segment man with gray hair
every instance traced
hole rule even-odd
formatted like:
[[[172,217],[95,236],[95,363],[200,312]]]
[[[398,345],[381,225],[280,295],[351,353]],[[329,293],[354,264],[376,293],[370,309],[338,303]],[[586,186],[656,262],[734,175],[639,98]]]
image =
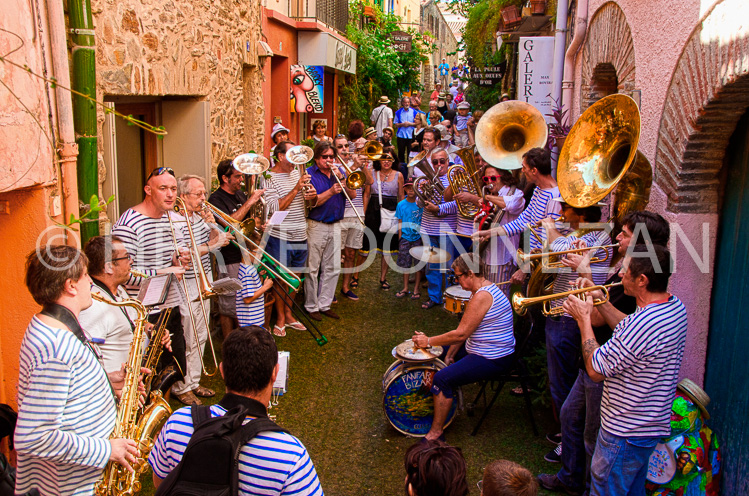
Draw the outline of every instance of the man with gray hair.
[[[185,271],[184,279],[191,301],[185,301],[179,306],[184,332],[186,352],[186,369],[184,373],[184,380],[176,383],[172,390],[178,400],[187,405],[202,404],[198,397],[213,397],[215,392],[200,385],[202,369],[202,357],[209,330],[207,324],[210,313],[210,303],[196,299],[200,291],[197,281],[196,270],[203,270],[211,283],[212,280],[210,253],[225,246],[233,239],[232,235],[217,228],[213,216],[200,207],[206,198],[205,180],[200,175],[182,175],[178,181],[178,194],[187,208],[187,218],[179,214],[171,213],[173,221],[176,221],[185,240],[189,240],[189,230],[186,222],[190,222],[200,260],[201,267],[196,267],[193,259],[193,266]],[[221,256],[217,251],[215,256]]]

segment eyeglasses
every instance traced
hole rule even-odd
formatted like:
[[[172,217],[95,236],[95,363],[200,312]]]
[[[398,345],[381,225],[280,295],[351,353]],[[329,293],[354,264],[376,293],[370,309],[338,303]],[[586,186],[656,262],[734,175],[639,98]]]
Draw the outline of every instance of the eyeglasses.
[[[439,158],[441,159],[432,159],[431,161],[433,165],[447,164],[448,163],[448,159],[444,158]]]
[[[483,176],[482,180],[486,183],[492,182],[496,182],[500,180],[500,176]]]
[[[153,170],[148,177],[147,180],[153,177],[163,175],[161,174],[167,173],[172,174],[170,175],[175,176],[175,174],[172,168],[168,167],[160,167]]]
[[[456,280],[458,280],[463,276],[467,274],[465,273],[459,273],[455,272],[454,275]]]
[[[322,155],[321,158],[326,159],[334,159],[335,157],[335,155]]]
[[[349,144],[346,143],[337,145],[336,146],[337,149],[341,149],[348,148],[348,145]]]
[[[115,262],[121,260],[132,260],[132,256],[129,254],[126,255],[126,256],[114,258],[111,259],[111,262]]]

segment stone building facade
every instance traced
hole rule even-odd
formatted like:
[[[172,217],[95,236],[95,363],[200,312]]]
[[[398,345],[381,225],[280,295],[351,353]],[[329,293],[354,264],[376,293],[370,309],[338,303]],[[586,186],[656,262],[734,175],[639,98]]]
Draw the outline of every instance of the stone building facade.
[[[434,0],[422,0],[421,5],[421,24],[420,29],[422,33],[429,31],[433,35],[429,40],[436,44],[436,48],[429,57],[430,61],[422,65],[422,75],[421,82],[425,89],[425,93],[431,93],[434,89],[434,66],[440,64],[443,58],[447,58],[447,62],[451,67],[456,66],[458,62],[457,49],[457,41],[453,33],[445,19],[439,7],[438,3]]]
[[[749,190],[745,182],[749,169],[749,52],[749,4],[743,0],[687,0],[682,2],[629,0],[590,0],[587,11],[576,14],[587,21],[586,38],[575,60],[573,102],[564,102],[571,110],[573,121],[591,104],[606,94],[623,93],[633,97],[641,109],[641,137],[638,145],[653,167],[653,186],[648,209],[660,213],[671,223],[672,235],[669,247],[676,263],[669,290],[683,301],[688,311],[689,328],[681,375],[703,385],[712,399],[708,409],[712,416],[710,425],[718,434],[723,448],[724,494],[747,494],[749,482],[745,475],[749,456],[749,427],[744,414],[749,410],[749,372],[745,353],[749,343],[743,311],[747,306],[745,292],[748,218],[743,209],[749,202],[743,195]],[[572,17],[570,27],[586,26]]]

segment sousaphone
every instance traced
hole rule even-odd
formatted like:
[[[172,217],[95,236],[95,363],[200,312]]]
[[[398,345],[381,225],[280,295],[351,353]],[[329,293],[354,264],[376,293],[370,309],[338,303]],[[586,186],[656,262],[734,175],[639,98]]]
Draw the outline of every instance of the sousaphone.
[[[493,106],[480,119],[475,132],[475,141],[477,149],[484,160],[493,166],[506,170],[518,169],[522,167],[522,156],[532,148],[545,146],[548,138],[548,127],[541,112],[532,105],[521,101],[506,101]]]

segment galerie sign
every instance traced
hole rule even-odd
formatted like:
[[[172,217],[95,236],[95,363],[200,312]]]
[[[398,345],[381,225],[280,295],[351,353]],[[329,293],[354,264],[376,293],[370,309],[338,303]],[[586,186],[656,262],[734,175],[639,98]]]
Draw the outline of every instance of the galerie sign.
[[[545,114],[552,114],[552,102],[551,98],[554,43],[554,37],[521,37],[519,42],[517,99],[532,104],[543,114],[548,123],[550,118]]]

